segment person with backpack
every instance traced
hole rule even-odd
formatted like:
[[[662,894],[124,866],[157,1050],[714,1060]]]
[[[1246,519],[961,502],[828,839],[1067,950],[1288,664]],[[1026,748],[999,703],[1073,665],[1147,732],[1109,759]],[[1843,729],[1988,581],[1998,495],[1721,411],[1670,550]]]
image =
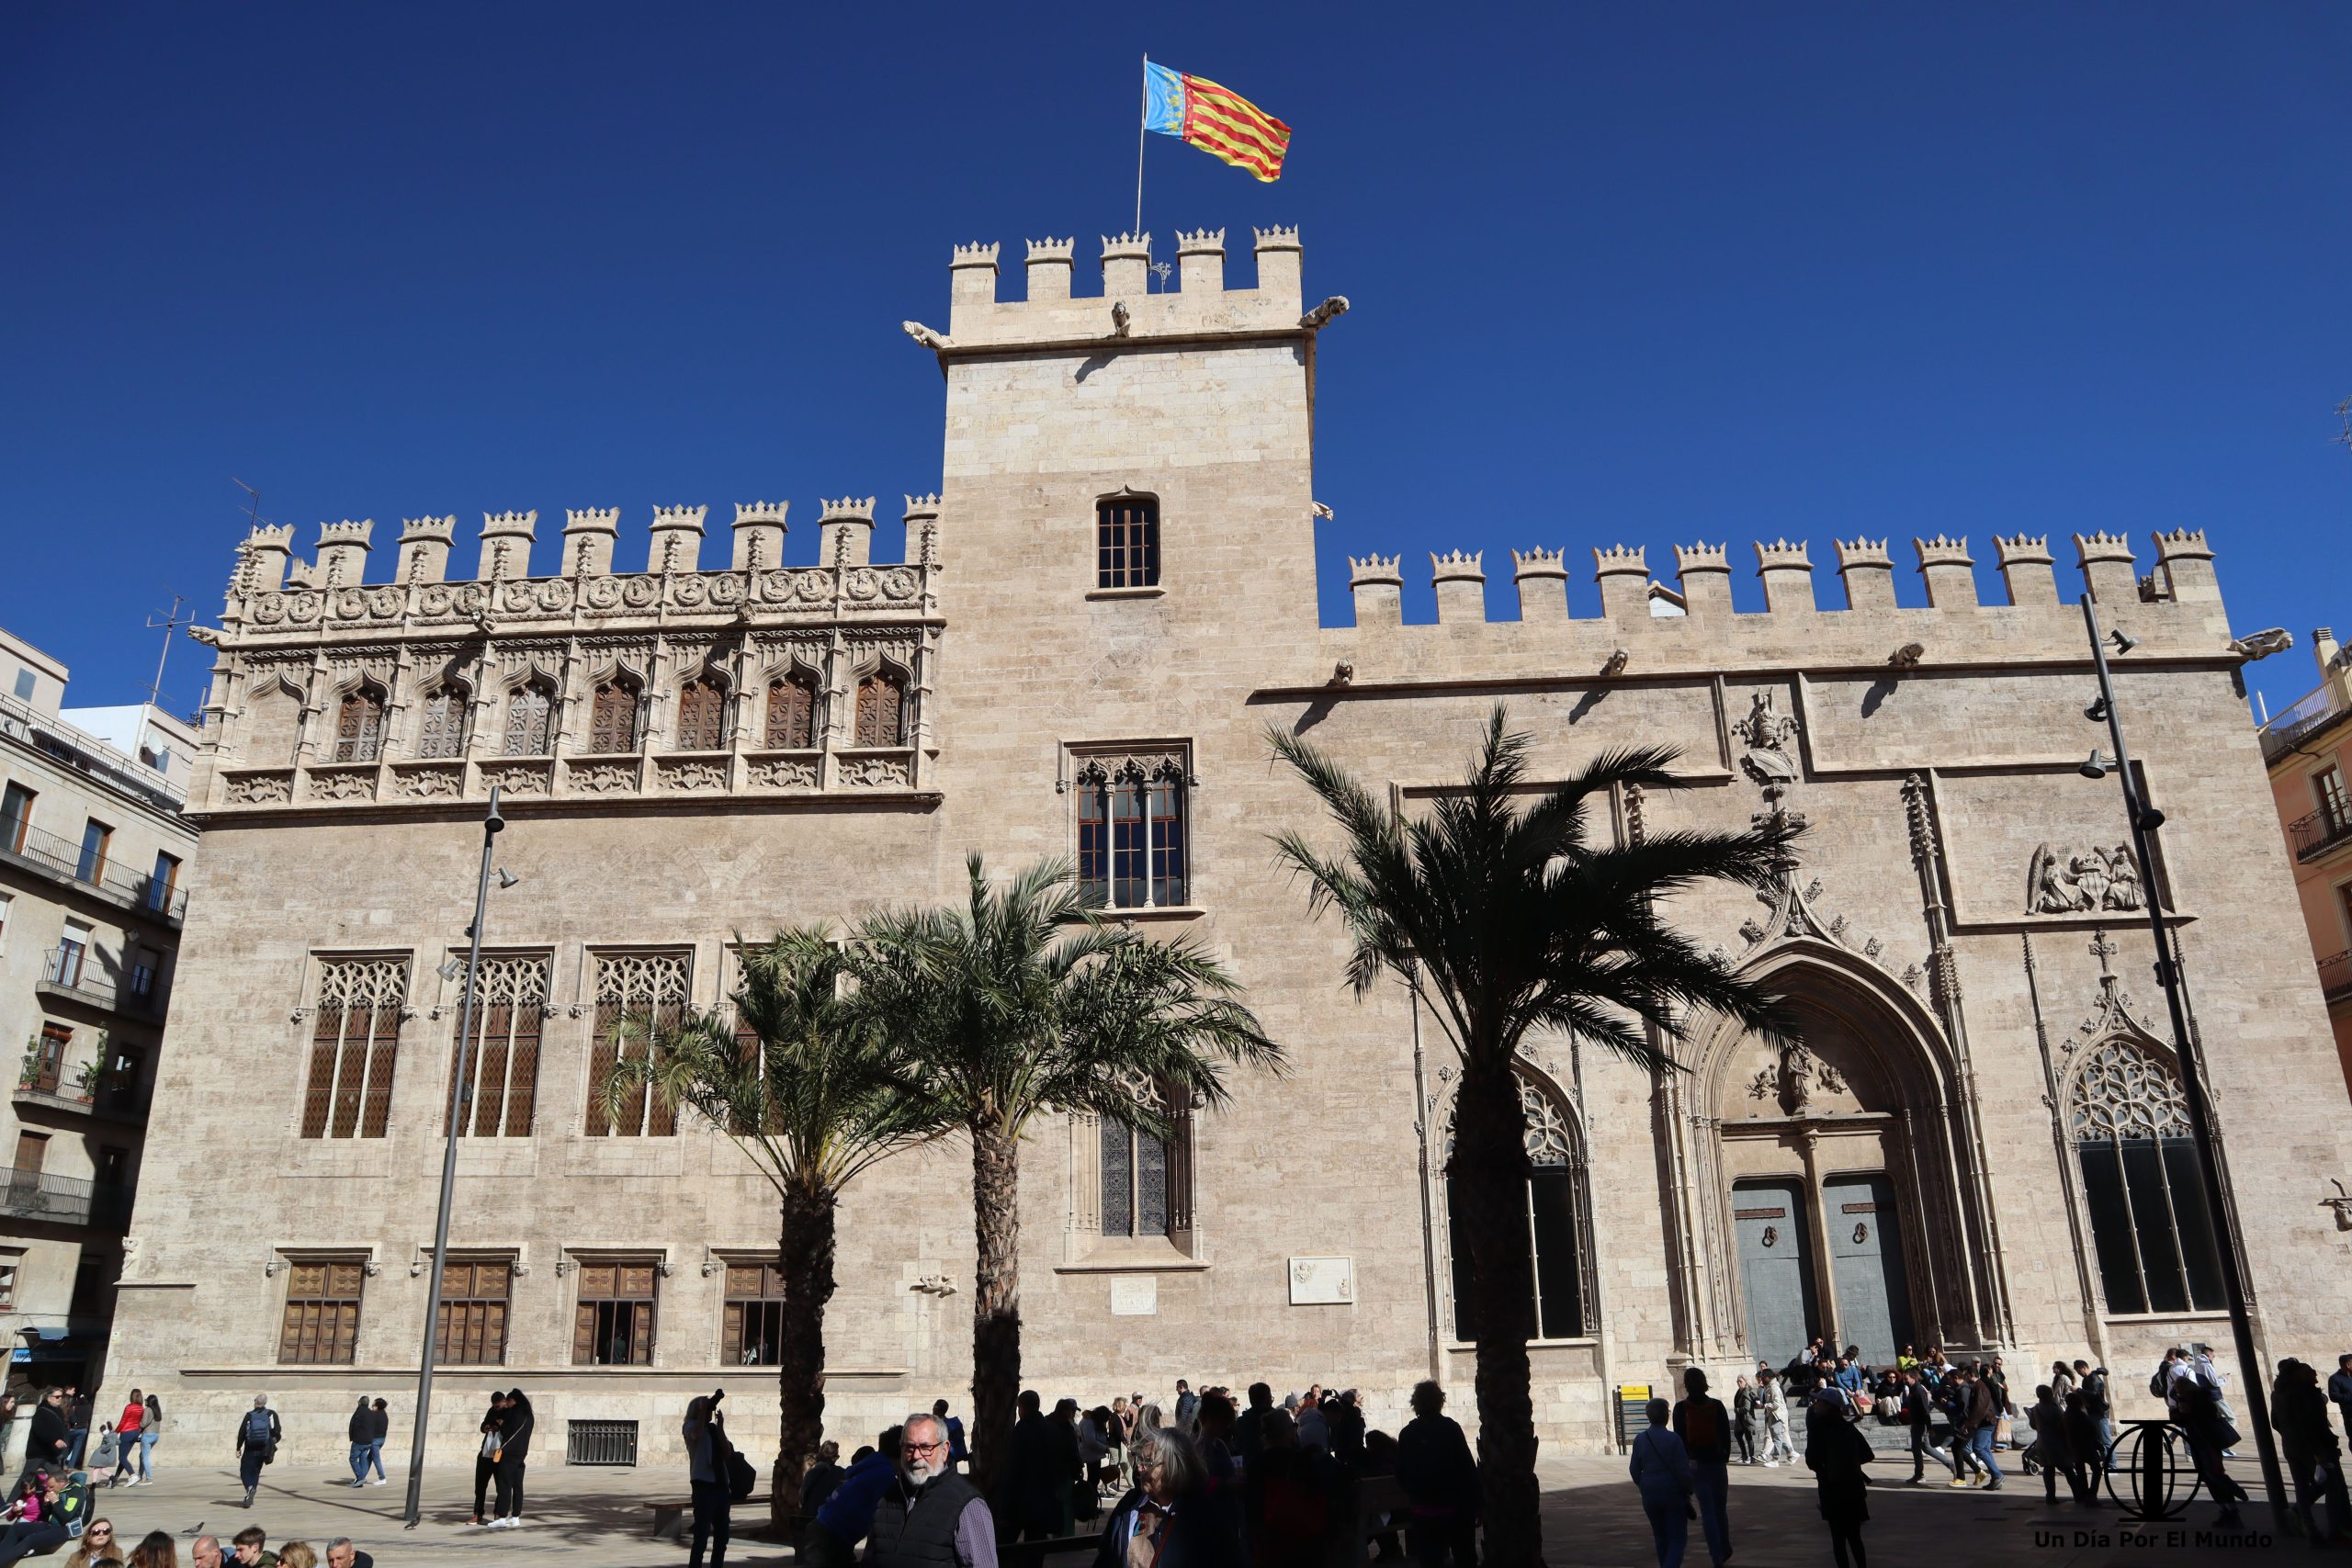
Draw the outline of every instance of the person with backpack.
[[[702,1568],[708,1545],[710,1568],[723,1568],[731,1531],[732,1491],[725,1458],[732,1450],[724,1434],[723,1418],[717,1407],[717,1396],[695,1396],[686,1409],[682,1433],[688,1458],[694,1516],[688,1568]]]
[[[1713,1568],[1720,1568],[1732,1554],[1728,1527],[1727,1506],[1730,1416],[1723,1404],[1710,1395],[1708,1377],[1702,1369],[1692,1367],[1684,1371],[1685,1399],[1673,1407],[1671,1427],[1682,1441],[1690,1464],[1692,1492]]]
[[[244,1489],[243,1506],[252,1508],[263,1467],[274,1461],[282,1433],[278,1416],[267,1407],[267,1395],[256,1394],[252,1407],[240,1421],[235,1440],[235,1450],[239,1456],[241,1481]]]
[[[2073,1364],[2077,1377],[2076,1393],[2080,1396],[2085,1416],[2096,1427],[2097,1454],[2085,1456],[2086,1472],[2095,1476],[2108,1473],[2114,1438],[2109,1373],[2103,1366],[2095,1367],[2079,1359]]]
[[[25,1557],[50,1552],[81,1533],[89,1515],[87,1484],[62,1473],[43,1473],[38,1477],[38,1491],[29,1492],[20,1503],[30,1506],[25,1517],[0,1534],[0,1568],[8,1568]]]

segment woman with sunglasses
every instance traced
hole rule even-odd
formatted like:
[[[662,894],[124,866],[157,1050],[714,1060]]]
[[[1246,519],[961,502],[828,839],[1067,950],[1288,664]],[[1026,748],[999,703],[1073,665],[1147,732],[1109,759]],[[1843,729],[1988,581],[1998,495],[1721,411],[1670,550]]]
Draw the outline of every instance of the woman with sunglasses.
[[[80,1540],[76,1549],[66,1561],[63,1568],[98,1568],[104,1564],[119,1568],[124,1560],[110,1520],[105,1517],[91,1519]]]

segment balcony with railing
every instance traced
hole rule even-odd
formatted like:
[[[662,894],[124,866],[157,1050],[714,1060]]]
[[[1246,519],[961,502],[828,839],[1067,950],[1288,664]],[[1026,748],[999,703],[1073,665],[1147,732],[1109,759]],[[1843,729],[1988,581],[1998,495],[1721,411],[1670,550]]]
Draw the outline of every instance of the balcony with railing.
[[[2288,833],[2298,860],[2308,862],[2352,837],[2352,809],[2330,805],[2289,823]]]
[[[185,914],[186,894],[169,881],[123,869],[103,856],[86,856],[80,843],[12,819],[0,819],[0,859],[96,894],[121,907],[175,926]]]
[[[102,975],[89,952],[67,945],[48,953],[38,989],[41,995],[74,1001],[134,1021],[161,1021],[167,1008],[168,991],[155,970],[135,964],[119,978]]]
[[[31,1110],[61,1114],[87,1116],[127,1125],[144,1125],[150,1102],[148,1092],[137,1085],[118,1085],[103,1082],[85,1087],[70,1083],[47,1083],[35,1078],[23,1081],[12,1091],[11,1100],[19,1111]]]
[[[2346,702],[2346,685],[2340,676],[2309,693],[2272,716],[2257,733],[2266,763],[2273,761],[2305,738],[2337,717],[2352,711]]]
[[[2352,950],[2317,960],[2318,972],[2324,998],[2331,1005],[2352,998]]]
[[[0,1180],[0,1216],[17,1221],[35,1221],[116,1231],[127,1229],[131,1205],[131,1190],[127,1184],[60,1177],[40,1172],[10,1170]]]

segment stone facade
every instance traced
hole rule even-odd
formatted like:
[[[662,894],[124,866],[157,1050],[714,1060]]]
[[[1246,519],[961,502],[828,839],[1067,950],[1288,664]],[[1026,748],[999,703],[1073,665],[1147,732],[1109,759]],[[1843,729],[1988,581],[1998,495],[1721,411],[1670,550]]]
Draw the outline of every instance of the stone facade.
[[[2260,732],[2277,809],[2293,863],[2299,897],[2348,1094],[2352,1092],[2352,663],[2329,626],[2313,630],[2312,651],[2320,684],[2271,717]],[[2352,1224],[2352,1197],[2345,1203],[2346,1224]]]
[[[1345,936],[1273,870],[1269,831],[1317,821],[1304,790],[1268,764],[1267,728],[1303,732],[1411,806],[1446,786],[1498,699],[1536,737],[1539,774],[1634,741],[1679,745],[1686,787],[1616,802],[1620,835],[1797,813],[1810,829],[1771,895],[1693,894],[1677,918],[1789,994],[1809,1022],[1801,1055],[1693,1020],[1684,1072],[1661,1082],[1565,1039],[1529,1048],[1531,1131],[1548,1174],[1547,1336],[1533,1354],[1542,1430],[1578,1449],[1611,1441],[1612,1387],[1796,1350],[1749,1328],[1760,1310],[2035,1360],[2091,1353],[2128,1373],[2172,1339],[2228,1340],[2219,1312],[2109,1303],[2112,1256],[2075,1144],[2116,1123],[2164,1134],[2170,1055],[2159,1035],[2114,786],[2081,777],[2091,683],[2082,616],[2059,600],[2043,539],[1997,539],[2007,603],[1981,603],[1967,540],[1917,541],[1930,607],[1898,607],[1886,540],[1837,543],[1847,609],[1818,604],[1805,542],[1757,547],[1769,612],[1735,613],[1724,546],[1679,548],[1676,590],[1659,589],[1640,549],[1595,550],[1599,608],[1570,602],[1558,543],[1515,557],[1521,618],[1488,621],[1477,555],[1435,557],[1440,620],[1401,625],[1398,560],[1356,561],[1354,626],[1317,624],[1311,454],[1318,340],[1344,301],[1303,312],[1297,235],[1259,232],[1253,288],[1227,287],[1222,233],[1185,235],[1179,291],[1147,291],[1148,238],[1105,241],[1102,295],[1073,295],[1068,242],[1030,246],[1028,299],[1000,300],[997,246],[956,251],[947,329],[906,323],[946,381],[941,494],[909,502],[908,562],[868,561],[869,504],[827,502],[817,566],[782,568],[783,506],[739,505],[729,570],[701,565],[702,507],[658,511],[643,570],[616,569],[616,513],[571,513],[559,574],[529,575],[533,513],[486,515],[475,579],[447,581],[454,518],[411,520],[390,572],[368,572],[368,524],[331,525],[315,560],[288,571],[291,537],[266,528],[244,545],[221,620],[197,802],[208,846],[185,952],[154,1156],[175,1177],[141,1190],[114,1363],[200,1427],[270,1389],[301,1447],[330,1453],[355,1393],[401,1394],[417,1351],[458,992],[435,969],[460,949],[488,785],[507,800],[489,942],[536,976],[502,1016],[500,1110],[463,1142],[452,1258],[507,1266],[503,1364],[445,1371],[435,1440],[460,1459],[484,1388],[521,1382],[548,1420],[639,1419],[644,1453],[667,1452],[689,1393],[763,1375],[723,1361],[729,1269],[773,1245],[771,1194],[707,1129],[619,1137],[588,1131],[598,1010],[622,958],[683,952],[693,1001],[722,998],[732,935],[956,894],[970,848],[1000,868],[1075,851],[1112,777],[1182,816],[1174,881],[1141,870],[1119,916],[1208,943],[1229,962],[1292,1065],[1193,1124],[1156,1208],[1095,1126],[1040,1129],[1023,1168],[1027,1381],[1089,1400],[1202,1382],[1358,1384],[1385,1426],[1416,1378],[1469,1379],[1454,1321],[1442,1170],[1452,1077],[1442,1033],[1388,985],[1356,1001],[1340,981]],[[2167,885],[2223,1128],[2267,1349],[2330,1354],[2352,1324],[2351,1245],[2320,1201],[2352,1158],[2335,1070],[2204,536],[2162,533],[2147,580],[2121,538],[2076,538],[2102,615],[2137,638],[2117,685],[2165,829]],[[831,1426],[846,1442],[967,1382],[971,1247],[965,1155],[951,1142],[903,1157],[848,1195],[829,1344]],[[579,1365],[602,1325],[582,1282],[616,1259],[655,1298],[649,1365]],[[319,1021],[370,963],[382,1077],[311,1094],[350,1028]],[[356,1337],[301,1365],[285,1360],[288,1280],[356,1300]],[[1151,570],[1114,563],[1106,518],[1157,516]],[[777,744],[774,694],[797,670],[811,723]],[[763,1441],[774,1406],[741,1397],[738,1436]],[[379,749],[338,763],[356,725]]]

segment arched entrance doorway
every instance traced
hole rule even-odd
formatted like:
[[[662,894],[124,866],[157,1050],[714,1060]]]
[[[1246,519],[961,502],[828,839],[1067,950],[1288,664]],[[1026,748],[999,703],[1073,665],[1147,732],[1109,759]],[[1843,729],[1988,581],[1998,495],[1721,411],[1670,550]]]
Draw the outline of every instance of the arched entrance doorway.
[[[1854,1344],[1872,1365],[1891,1363],[1901,1346],[1940,1340],[1946,1322],[1965,1318],[1944,1311],[1937,1289],[1958,1273],[1930,1238],[1951,1234],[1960,1201],[1945,1139],[1940,1058],[1919,1011],[1840,953],[1781,951],[1762,977],[1784,1000],[1796,1023],[1796,1039],[1780,1042],[1730,1029],[1717,1033],[1703,1061],[1701,1088],[1714,1136],[1715,1190],[1726,1205],[1728,1224],[1713,1227],[1735,1276],[1732,1292],[1748,1353],[1779,1366],[1820,1335],[1838,1348]]]

